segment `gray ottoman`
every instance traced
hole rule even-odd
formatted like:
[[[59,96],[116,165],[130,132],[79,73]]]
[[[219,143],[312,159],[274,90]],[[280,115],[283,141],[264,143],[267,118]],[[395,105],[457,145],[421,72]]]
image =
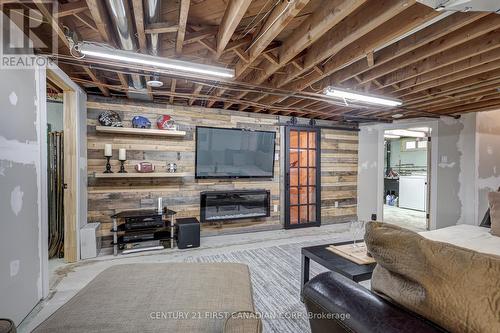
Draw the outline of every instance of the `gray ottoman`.
[[[35,329],[35,333],[98,332],[157,332],[258,333],[261,329],[261,321],[255,316],[241,316],[242,313],[251,314],[255,312],[249,270],[246,265],[229,263],[165,263],[149,264],[118,265],[108,268],[97,276],[75,296]]]

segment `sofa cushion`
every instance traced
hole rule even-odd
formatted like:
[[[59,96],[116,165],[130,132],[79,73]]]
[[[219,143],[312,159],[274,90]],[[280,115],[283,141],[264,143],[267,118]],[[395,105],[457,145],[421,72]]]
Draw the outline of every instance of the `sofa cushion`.
[[[500,192],[490,192],[488,195],[490,210],[491,230],[491,234],[496,236],[500,236]]]
[[[449,244],[429,240],[409,230],[392,225],[373,221],[366,226],[365,240],[369,251],[377,262],[371,282],[372,290],[409,310],[425,317],[451,332],[500,332],[500,256],[484,254]]]

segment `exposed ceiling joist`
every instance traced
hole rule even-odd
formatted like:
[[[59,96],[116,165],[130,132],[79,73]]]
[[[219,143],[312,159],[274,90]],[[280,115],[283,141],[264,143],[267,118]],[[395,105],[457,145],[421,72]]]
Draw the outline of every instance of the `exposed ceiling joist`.
[[[276,37],[286,26],[307,4],[310,0],[292,0],[278,3],[276,7],[271,12],[262,26],[259,32],[245,51],[248,56],[248,61],[238,61],[235,66],[235,75],[237,79],[242,79],[251,65],[271,43]],[[216,93],[217,96],[220,96],[225,92],[219,89]],[[210,108],[216,100],[212,100],[207,104]]]
[[[471,26],[466,26],[435,40],[416,49],[393,60],[375,68],[369,70],[361,75],[362,81],[361,83],[365,83],[371,80],[392,72],[398,68],[408,65],[417,61],[446,50],[452,47],[456,46],[485,34],[500,27],[500,16],[495,14],[491,14],[472,23]]]
[[[190,0],[180,0],[179,14],[179,18],[177,34],[175,50],[177,54],[181,54],[184,41],[188,16],[190,4]]]
[[[76,61],[68,54],[69,46],[64,35],[63,24],[81,35],[80,41],[105,42],[116,48],[113,26],[109,25],[107,8],[102,6],[103,1],[93,0],[79,1],[71,0],[59,5],[61,21],[54,24],[55,18],[48,19],[61,40],[60,67],[91,93],[129,97],[129,75],[138,75],[146,79],[158,73],[162,82],[169,84],[166,89],[149,89],[147,93],[158,102],[193,105],[218,106],[234,110],[339,120],[349,117],[349,122],[364,119],[392,120],[393,113],[402,113],[403,117],[434,116],[444,113],[476,111],[492,107],[499,99],[497,72],[500,67],[500,23],[497,16],[484,12],[457,12],[450,14],[436,11],[413,0],[331,0],[327,1],[317,0],[208,0],[200,1],[176,0],[177,6],[163,10],[157,19],[147,23],[143,0],[129,0],[135,41],[139,52],[148,53],[149,37],[160,34],[159,55],[236,69],[236,80],[210,80],[202,76],[178,74],[172,71],[151,70],[143,66],[122,66],[112,62]],[[321,93],[327,85],[400,99],[405,103],[401,109],[380,108],[348,100],[346,106],[342,101],[325,98]]]
[[[175,24],[173,25],[168,23],[162,22],[158,22],[160,23],[155,23],[149,24],[146,26],[144,30],[146,34],[154,34],[173,33],[178,32],[180,28],[180,25]]]
[[[64,32],[62,27],[60,26],[60,22],[53,16],[47,8],[42,0],[34,0],[35,3],[38,9],[48,21],[52,28],[56,33],[61,40],[69,53],[71,46]],[[85,67],[83,68],[86,73],[100,90],[104,96],[110,96],[109,89],[103,86],[94,71],[89,68]]]
[[[367,0],[334,0],[328,2],[319,10],[315,12],[304,21],[283,43],[278,52],[278,64],[267,64],[264,68],[264,72],[258,74],[248,80],[257,83],[262,83],[280,68],[292,60],[301,52],[310,46],[322,36],[364,3]],[[304,70],[303,65],[300,70]]]
[[[278,55],[275,60],[270,58],[270,63],[263,66],[263,71],[253,72],[246,78],[247,81],[259,84],[262,83],[297,56],[301,52],[311,45],[329,30],[354,11],[363,4],[366,0],[333,0],[328,2],[320,10],[316,11],[303,22],[283,43],[278,50]],[[303,70],[302,66],[299,70]]]
[[[272,11],[261,28],[259,32],[246,51],[248,54],[250,60],[248,64],[243,62],[238,62],[235,67],[236,73],[236,77],[241,78],[248,67],[266,48],[286,26],[307,4],[310,0],[295,0],[293,1],[284,1],[279,3]]]
[[[411,30],[423,22],[430,19],[436,15],[433,11],[429,11],[426,7],[420,8],[418,4],[409,7],[403,2],[394,1],[386,3],[383,9],[384,19],[368,19],[373,11],[380,10],[380,4],[370,3],[363,7],[338,25],[314,44],[311,48],[315,49],[314,54],[319,55],[317,59],[322,59],[335,53],[335,57],[328,60],[320,71],[315,71],[292,82],[293,77],[306,72],[307,64],[301,72],[292,68],[290,73],[276,81],[274,86],[289,88],[293,90],[302,90],[332,74],[336,71],[347,66],[356,60],[366,57],[367,52],[387,43],[396,36]],[[325,42],[325,36],[335,39],[329,41],[329,45],[324,45],[325,49],[321,49],[320,42]],[[275,97],[270,97],[264,102],[273,103],[280,100]],[[355,28],[363,26],[364,33]],[[419,14],[415,16],[415,8],[419,9]],[[308,58],[309,51],[304,58]],[[414,17],[410,21],[408,17]],[[319,88],[324,87],[320,83]]]
[[[391,85],[439,68],[449,64],[463,60],[475,55],[494,49],[500,46],[500,30],[496,30],[489,33],[446,50],[437,54],[432,55],[406,66],[400,68],[386,75],[383,79],[379,80],[385,88],[386,87]]]
[[[220,57],[231,38],[252,1],[253,0],[230,0],[226,8],[225,12],[218,30],[217,39],[217,56]]]
[[[370,2],[352,15],[338,24],[337,26],[326,33],[311,46],[304,57],[303,71],[294,71],[276,81],[274,86],[281,87],[290,82],[295,78],[303,74],[318,64],[323,62],[333,55],[384,23],[411,6],[416,1],[408,0],[392,0],[394,1],[374,2]],[[406,26],[409,23],[401,20],[399,23]],[[302,89],[310,84],[299,84]],[[387,31],[386,34],[394,34],[394,31]]]
[[[458,29],[486,15],[483,13],[455,13],[406,37],[379,50],[373,54],[374,62],[377,66],[385,63],[397,57],[408,53],[419,47],[426,45],[434,40]],[[341,83],[372,68],[363,58],[335,72],[325,79],[323,85],[333,85]],[[424,17],[422,21],[418,21],[419,24],[424,23],[427,18]],[[420,11],[422,7],[414,7]],[[436,13],[431,11],[431,16]]]
[[[133,0],[132,3],[133,8],[135,25],[136,29],[137,38],[139,42],[139,46],[142,52],[147,52],[147,40],[145,30],[144,16],[143,1],[141,0]]]
[[[67,16],[74,15],[85,11],[88,9],[87,4],[85,0],[81,0],[76,2],[71,2],[64,4],[60,4],[59,3],[57,16],[60,18]]]

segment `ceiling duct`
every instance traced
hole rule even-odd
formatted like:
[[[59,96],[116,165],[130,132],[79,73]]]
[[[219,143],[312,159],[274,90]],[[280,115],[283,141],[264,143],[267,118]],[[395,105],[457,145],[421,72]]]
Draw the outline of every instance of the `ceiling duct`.
[[[146,22],[149,24],[160,23],[161,1],[159,0],[144,0],[144,6],[146,14]],[[149,35],[148,39],[150,55],[154,56],[159,56],[160,44],[159,34],[155,33]]]
[[[145,19],[148,24],[160,23],[161,4],[161,0],[144,0],[145,15]],[[159,56],[160,45],[160,41],[159,34],[155,33],[148,35],[148,43],[149,53],[153,56]],[[163,86],[163,82],[160,79],[160,75],[156,74],[148,82],[147,80],[147,85],[151,87],[156,88]]]
[[[114,28],[118,46],[123,50],[137,52],[138,49],[133,27],[131,14],[128,0],[106,0],[105,3],[111,20],[111,24]],[[143,77],[135,74],[131,74],[129,80],[129,87],[137,92],[131,91],[127,92],[127,96],[130,98],[141,99],[146,99],[150,100],[151,98],[147,93],[145,81]]]
[[[439,11],[455,11],[466,12],[471,11],[492,12],[500,14],[500,2],[497,0],[419,0],[417,1],[432,8]]]

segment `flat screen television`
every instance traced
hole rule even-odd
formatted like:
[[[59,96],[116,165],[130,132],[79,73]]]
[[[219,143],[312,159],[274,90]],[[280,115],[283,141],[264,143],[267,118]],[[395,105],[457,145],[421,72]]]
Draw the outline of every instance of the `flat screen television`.
[[[206,127],[197,126],[196,129],[196,142],[195,175],[197,179],[204,178],[273,178],[275,146],[275,139],[276,133],[269,131],[254,131],[250,130]]]

